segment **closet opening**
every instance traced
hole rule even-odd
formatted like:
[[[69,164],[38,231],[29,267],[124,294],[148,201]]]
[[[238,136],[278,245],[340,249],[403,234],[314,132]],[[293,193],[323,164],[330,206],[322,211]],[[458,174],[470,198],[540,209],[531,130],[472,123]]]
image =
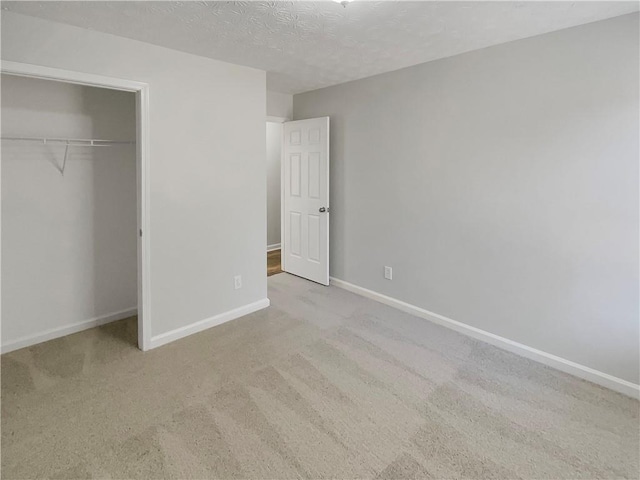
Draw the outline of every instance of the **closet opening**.
[[[1,275],[2,289],[2,353],[94,328],[85,347],[92,349],[99,343],[114,348],[138,347],[145,351],[149,346],[147,278],[148,258],[146,179],[146,85],[41,67],[3,64],[1,77],[2,149],[1,205],[2,251]],[[68,344],[77,347],[78,337]]]

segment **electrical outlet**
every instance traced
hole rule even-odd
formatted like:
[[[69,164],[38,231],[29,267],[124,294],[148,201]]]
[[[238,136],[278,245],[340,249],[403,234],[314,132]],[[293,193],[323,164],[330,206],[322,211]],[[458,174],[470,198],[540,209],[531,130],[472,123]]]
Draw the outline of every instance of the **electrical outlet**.
[[[392,267],[386,266],[384,268],[384,278],[390,280],[392,280]]]
[[[238,275],[234,277],[234,287],[235,289],[239,289],[242,288],[242,279],[241,275]]]

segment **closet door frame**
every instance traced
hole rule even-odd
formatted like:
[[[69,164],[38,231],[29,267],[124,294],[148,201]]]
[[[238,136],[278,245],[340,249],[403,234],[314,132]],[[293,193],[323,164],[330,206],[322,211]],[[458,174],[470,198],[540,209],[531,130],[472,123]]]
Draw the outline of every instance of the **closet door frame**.
[[[86,73],[17,62],[1,60],[0,70],[3,74],[51,80],[81,85],[132,92],[136,93],[136,159],[137,181],[138,261],[138,347],[144,351],[151,349],[150,264],[150,235],[149,138],[149,85],[145,83]]]

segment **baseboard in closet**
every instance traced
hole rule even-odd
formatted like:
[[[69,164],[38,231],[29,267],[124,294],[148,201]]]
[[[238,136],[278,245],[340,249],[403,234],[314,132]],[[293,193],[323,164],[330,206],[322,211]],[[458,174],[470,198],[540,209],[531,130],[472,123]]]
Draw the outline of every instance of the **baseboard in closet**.
[[[127,309],[96,317],[90,319],[65,326],[47,330],[39,333],[19,338],[2,344],[1,349],[1,353],[6,353],[40,343],[75,333],[136,315],[137,315],[137,307]]]
[[[281,249],[281,243],[276,243],[278,244],[267,245],[267,252],[268,252]]]
[[[577,363],[474,327],[422,308],[339,279],[331,277],[330,284],[379,302],[461,333],[554,368],[577,377],[640,400],[640,385],[622,379]]]

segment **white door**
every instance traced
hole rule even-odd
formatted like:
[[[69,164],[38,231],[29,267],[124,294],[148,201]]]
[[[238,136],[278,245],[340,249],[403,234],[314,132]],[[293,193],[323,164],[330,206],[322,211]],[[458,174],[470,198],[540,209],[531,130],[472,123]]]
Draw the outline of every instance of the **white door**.
[[[324,117],[284,123],[283,140],[283,161],[282,270],[325,285],[329,285],[329,117]]]

